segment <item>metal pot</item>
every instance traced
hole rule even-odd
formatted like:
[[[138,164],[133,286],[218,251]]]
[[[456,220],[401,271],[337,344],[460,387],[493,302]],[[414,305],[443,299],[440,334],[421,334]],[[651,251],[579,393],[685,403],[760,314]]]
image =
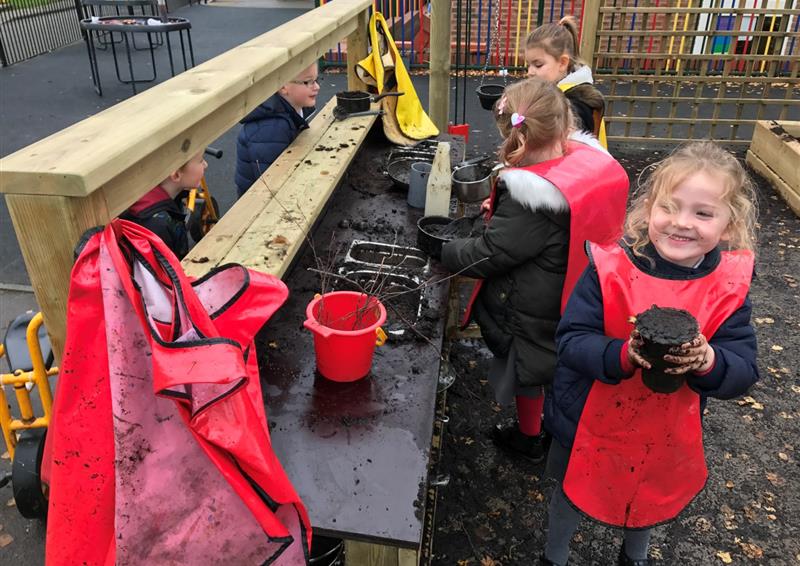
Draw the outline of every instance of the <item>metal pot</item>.
[[[495,172],[493,168],[487,165],[478,163],[455,168],[451,176],[453,190],[454,190],[459,201],[467,203],[480,201],[486,198],[490,195]]]
[[[383,98],[390,96],[400,96],[404,94],[403,92],[388,92],[378,95],[371,95],[370,93],[362,91],[344,91],[336,94],[337,106],[341,108],[348,113],[362,112],[370,110],[370,104],[378,101]]]
[[[390,177],[398,189],[409,190],[409,180],[411,167],[413,163],[423,161],[432,163],[433,159],[433,155],[420,154],[415,155],[409,155],[400,157],[396,157],[389,161],[385,168],[384,174]]]
[[[443,244],[452,239],[452,236],[445,238],[436,235],[429,229],[434,226],[446,226],[452,222],[451,218],[443,216],[426,216],[421,218],[417,223],[417,247],[433,258],[439,259],[441,256],[441,252]]]

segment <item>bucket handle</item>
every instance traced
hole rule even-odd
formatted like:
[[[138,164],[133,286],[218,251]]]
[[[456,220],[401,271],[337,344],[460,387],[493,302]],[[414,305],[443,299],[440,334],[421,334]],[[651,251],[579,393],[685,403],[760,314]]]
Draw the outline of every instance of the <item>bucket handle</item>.
[[[376,342],[376,346],[383,346],[386,342],[387,338],[387,334],[385,332],[382,328],[383,327],[379,327],[377,328],[376,329],[376,335],[377,337]]]

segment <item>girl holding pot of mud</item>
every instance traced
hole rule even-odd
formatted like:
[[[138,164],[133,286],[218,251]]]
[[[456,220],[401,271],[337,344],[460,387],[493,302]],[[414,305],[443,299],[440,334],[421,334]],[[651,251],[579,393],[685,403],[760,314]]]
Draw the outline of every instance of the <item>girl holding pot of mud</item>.
[[[452,271],[480,279],[472,295],[463,325],[474,316],[494,357],[488,378],[500,404],[516,403],[518,421],[494,427],[491,437],[498,446],[538,463],[544,459],[549,438],[541,430],[544,387],[551,383],[556,361],[555,332],[567,295],[587,263],[582,243],[588,239],[613,242],[621,235],[628,185],[627,174],[590,134],[574,132],[572,115],[568,101],[554,84],[534,77],[510,86],[497,105],[496,123],[505,140],[498,153],[505,168],[501,170],[489,200],[486,226],[481,236],[455,240],[442,246],[442,263]]]
[[[618,565],[648,566],[648,546],[652,527],[675,518],[704,487],[707,477],[700,420],[708,397],[727,399],[744,394],[758,379],[755,334],[750,322],[751,306],[748,295],[754,262],[755,197],[751,182],[737,159],[712,142],[696,142],[682,147],[658,164],[628,213],[623,241],[609,245],[589,244],[590,263],[575,287],[558,328],[558,361],[553,386],[545,407],[545,427],[554,436],[547,462],[548,474],[560,481],[549,503],[549,527],[542,565],[566,565],[570,541],[583,515],[624,530],[624,543],[618,558]],[[658,393],[648,388],[640,374],[654,362],[644,357],[642,339],[630,318],[655,306],[686,310],[696,319],[700,333],[662,357],[673,366],[663,371],[686,379],[673,393]]]

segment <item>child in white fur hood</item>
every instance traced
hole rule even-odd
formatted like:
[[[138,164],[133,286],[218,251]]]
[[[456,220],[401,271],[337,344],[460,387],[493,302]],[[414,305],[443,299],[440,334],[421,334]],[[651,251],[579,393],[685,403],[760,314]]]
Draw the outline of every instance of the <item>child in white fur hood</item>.
[[[621,233],[628,187],[627,174],[590,133],[574,133],[570,105],[554,83],[534,78],[511,85],[497,104],[497,124],[505,140],[498,154],[504,166],[489,200],[487,225],[480,236],[452,241],[442,248],[442,263],[452,271],[482,280],[474,293],[465,322],[474,317],[490,350],[495,355],[488,378],[501,405],[516,402],[518,421],[496,427],[491,433],[496,444],[537,463],[545,458],[548,440],[541,427],[544,388],[551,383],[556,363],[555,332],[565,300],[586,263],[583,240],[614,241]]]

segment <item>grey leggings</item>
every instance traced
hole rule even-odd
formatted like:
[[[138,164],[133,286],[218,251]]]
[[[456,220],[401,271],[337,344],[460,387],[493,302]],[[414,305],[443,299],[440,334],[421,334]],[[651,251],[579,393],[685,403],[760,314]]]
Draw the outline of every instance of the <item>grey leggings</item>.
[[[557,483],[551,497],[548,509],[548,530],[545,551],[545,557],[552,562],[562,566],[566,565],[569,554],[569,544],[575,531],[580,523],[582,516],[566,499],[561,488],[561,484],[566,472],[570,451],[554,439],[549,450],[546,471],[546,477],[555,479]],[[642,560],[647,558],[648,547],[652,529],[631,530],[623,529],[625,555],[634,560]]]

